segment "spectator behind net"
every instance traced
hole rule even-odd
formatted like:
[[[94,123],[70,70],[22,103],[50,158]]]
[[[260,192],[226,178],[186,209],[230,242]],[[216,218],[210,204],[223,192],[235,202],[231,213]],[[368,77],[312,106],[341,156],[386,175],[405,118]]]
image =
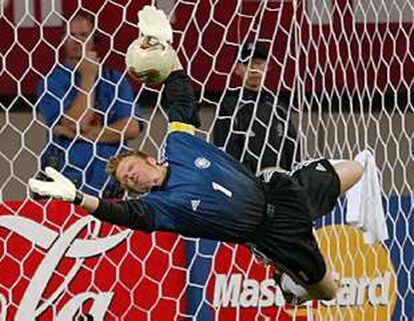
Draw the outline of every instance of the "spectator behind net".
[[[68,23],[68,30],[64,46],[64,63],[57,65],[54,69],[38,86],[38,108],[53,134],[41,157],[41,166],[43,171],[45,167],[50,166],[61,172],[72,181],[82,190],[93,195],[98,195],[103,192],[103,196],[111,198],[121,196],[123,191],[119,184],[109,180],[105,170],[108,159],[122,150],[125,146],[126,140],[136,138],[140,131],[139,122],[132,117],[137,113],[138,107],[134,105],[134,95],[131,87],[126,78],[119,72],[109,68],[101,63],[96,46],[97,42],[94,33],[95,18],[87,12],[80,10],[72,16]]]
[[[279,167],[290,171],[294,162],[300,162],[296,130],[290,119],[289,108],[275,94],[270,92],[263,84],[267,66],[268,52],[261,44],[249,42],[243,46],[240,59],[237,64],[235,72],[241,79],[243,84],[242,88],[228,89],[222,102],[219,107],[219,116],[215,124],[213,135],[215,145],[222,148],[241,162],[255,174],[268,167]]]

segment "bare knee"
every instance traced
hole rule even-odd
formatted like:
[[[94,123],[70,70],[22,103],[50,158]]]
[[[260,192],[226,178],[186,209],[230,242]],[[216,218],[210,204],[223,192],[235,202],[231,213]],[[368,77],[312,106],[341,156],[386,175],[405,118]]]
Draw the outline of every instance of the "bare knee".
[[[324,277],[321,281],[315,284],[310,286],[307,290],[310,299],[328,300],[332,300],[333,299],[337,296],[338,289],[338,284],[331,273],[327,272]]]
[[[341,194],[349,189],[360,180],[363,174],[364,170],[363,166],[359,162],[350,160],[334,164],[333,166],[340,180],[341,190]]]
[[[336,298],[337,294],[339,289],[335,281],[331,286],[323,289],[321,289],[320,296],[321,299],[326,300],[331,300]]]

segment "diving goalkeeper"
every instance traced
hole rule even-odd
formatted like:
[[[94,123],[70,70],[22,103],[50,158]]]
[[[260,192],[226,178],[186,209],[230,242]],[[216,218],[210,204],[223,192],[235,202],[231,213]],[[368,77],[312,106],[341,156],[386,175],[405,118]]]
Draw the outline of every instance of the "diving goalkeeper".
[[[159,67],[160,56],[166,53],[174,59],[167,77],[163,94],[168,110],[170,125],[163,161],[158,163],[155,158],[138,151],[131,151],[111,159],[108,165],[108,172],[126,188],[142,195],[136,199],[114,202],[79,192],[71,182],[52,168],[47,168],[46,173],[53,181],[46,182],[30,178],[29,185],[32,191],[42,195],[78,204],[99,220],[149,233],[156,231],[171,231],[185,236],[248,244],[271,264],[276,266],[278,273],[276,278],[288,302],[294,305],[312,299],[331,299],[336,296],[337,286],[326,265],[313,234],[313,220],[331,211],[340,193],[344,192],[359,180],[363,171],[358,162],[346,161],[332,165],[326,158],[309,162],[290,174],[273,171],[260,178],[254,176],[235,159],[212,145],[193,135],[198,121],[193,91],[190,82],[173,50],[156,31],[152,32],[148,25],[154,23],[165,24],[164,18],[144,20],[145,15],[159,15],[153,7],[145,7],[140,14],[140,28],[144,35],[135,46],[139,46],[137,53],[143,67],[129,68],[135,77],[146,82],[157,80],[163,77]]]

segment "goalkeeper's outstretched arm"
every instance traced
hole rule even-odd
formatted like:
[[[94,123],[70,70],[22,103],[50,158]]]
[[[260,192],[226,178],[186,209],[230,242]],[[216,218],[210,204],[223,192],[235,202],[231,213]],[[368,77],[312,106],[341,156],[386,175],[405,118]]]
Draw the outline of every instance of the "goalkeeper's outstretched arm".
[[[198,115],[198,110],[194,93],[190,79],[183,69],[182,65],[174,50],[171,47],[167,50],[173,51],[174,61],[170,70],[164,82],[164,87],[162,99],[162,105],[166,108],[172,131],[178,130],[183,131],[194,131],[194,127],[199,127],[200,123]],[[161,73],[165,74],[165,70],[161,72],[156,61],[164,59],[169,59],[171,55],[167,58],[163,57],[157,48],[153,48],[160,45],[154,39],[144,38],[141,45],[140,49],[134,51],[130,50],[129,55],[132,56],[136,55],[140,57],[130,57],[131,60],[139,60],[141,64],[140,66],[135,65],[128,70],[131,76],[138,81],[151,84],[158,76]],[[164,46],[170,46],[168,43]],[[148,60],[147,64],[144,60]],[[189,127],[184,125],[191,125]]]
[[[93,216],[103,221],[120,226],[143,231],[148,233],[154,231],[155,227],[155,212],[143,202],[139,200],[132,200],[124,202],[116,203],[77,191],[75,185],[63,175],[50,166],[44,170],[52,181],[43,181],[33,178],[29,180],[29,186],[32,191],[40,195],[72,203],[80,206]]]
[[[190,79],[182,69],[177,69],[171,73],[165,82],[165,86],[163,94],[163,102],[166,108],[168,108],[168,114],[171,130],[187,131],[185,125],[189,125],[194,128],[200,126],[200,121],[198,115],[198,110]]]
[[[167,17],[163,11],[151,6],[146,6],[138,13],[140,34],[137,40],[131,43],[127,50],[125,62],[129,73],[135,80],[148,84],[152,84],[164,82],[165,87],[163,93],[163,105],[168,111],[170,126],[171,131],[180,131],[193,132],[195,127],[200,126],[196,102],[190,79],[184,71],[176,53],[171,45],[173,37],[173,31]]]

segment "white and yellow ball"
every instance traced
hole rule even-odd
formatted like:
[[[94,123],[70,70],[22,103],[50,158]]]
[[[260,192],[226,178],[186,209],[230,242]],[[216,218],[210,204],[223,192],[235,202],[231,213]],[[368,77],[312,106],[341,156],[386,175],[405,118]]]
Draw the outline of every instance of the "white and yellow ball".
[[[128,48],[126,55],[126,63],[127,69],[131,76],[139,81],[149,84],[161,83],[169,76],[173,69],[177,58],[175,50],[168,43],[154,42],[147,38],[140,39],[140,38],[131,43],[131,44]]]

